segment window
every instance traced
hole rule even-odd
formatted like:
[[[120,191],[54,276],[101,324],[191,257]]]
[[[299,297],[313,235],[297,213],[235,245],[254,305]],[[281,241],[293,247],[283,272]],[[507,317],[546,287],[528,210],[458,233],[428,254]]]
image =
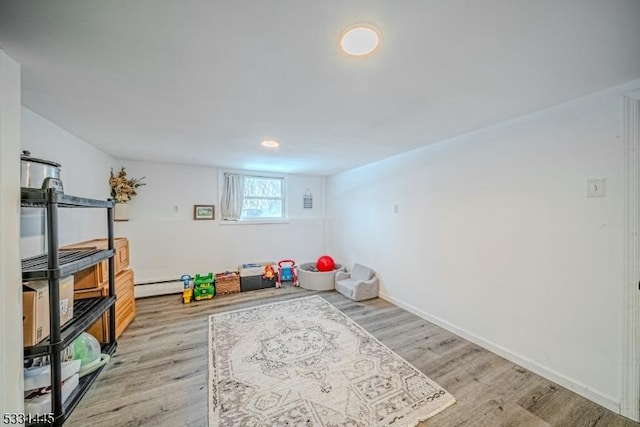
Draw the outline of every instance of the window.
[[[244,183],[244,195],[241,215],[241,219],[266,218],[273,218],[284,219],[283,178],[275,178],[252,176],[245,176]]]
[[[221,217],[223,221],[258,221],[281,220],[286,219],[285,188],[285,178],[281,176],[266,176],[226,172],[224,172],[222,182]]]

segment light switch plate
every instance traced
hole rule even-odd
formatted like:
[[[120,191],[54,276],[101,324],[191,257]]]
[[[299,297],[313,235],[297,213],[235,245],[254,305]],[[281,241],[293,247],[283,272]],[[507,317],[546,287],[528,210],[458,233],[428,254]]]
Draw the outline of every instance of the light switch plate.
[[[596,197],[606,197],[606,181],[605,177],[600,179],[587,179],[587,197],[591,198]]]

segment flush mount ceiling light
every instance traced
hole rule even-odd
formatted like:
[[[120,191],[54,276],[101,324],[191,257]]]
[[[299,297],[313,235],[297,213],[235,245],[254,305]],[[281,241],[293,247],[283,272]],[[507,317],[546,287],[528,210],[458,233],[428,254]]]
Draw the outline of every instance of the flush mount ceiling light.
[[[270,139],[266,139],[261,142],[262,147],[272,149],[278,148],[280,144],[278,143],[280,142]]]
[[[378,30],[373,26],[366,24],[358,24],[350,27],[345,30],[341,38],[340,44],[343,50],[348,54],[354,56],[364,56],[370,54],[378,47],[380,40],[380,36]]]

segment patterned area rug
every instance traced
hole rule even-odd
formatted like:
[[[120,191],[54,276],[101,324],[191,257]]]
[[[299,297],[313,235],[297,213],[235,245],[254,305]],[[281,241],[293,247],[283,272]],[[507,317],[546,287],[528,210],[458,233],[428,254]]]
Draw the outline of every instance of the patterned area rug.
[[[209,426],[413,426],[443,410],[455,402],[454,398],[437,384],[385,346],[333,306],[317,295],[283,302],[217,314],[210,317],[209,384]]]

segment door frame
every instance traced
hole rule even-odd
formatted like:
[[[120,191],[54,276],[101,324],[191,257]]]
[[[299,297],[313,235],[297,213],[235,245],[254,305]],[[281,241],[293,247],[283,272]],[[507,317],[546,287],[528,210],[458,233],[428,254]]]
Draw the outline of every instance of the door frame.
[[[620,413],[625,416],[635,421],[640,421],[640,233],[640,90],[623,95],[622,124],[624,144],[625,169],[624,174],[625,178],[625,263],[625,279],[623,307],[623,353]]]
[[[20,170],[19,161],[20,151],[21,101],[20,66],[0,48],[0,268],[0,414],[24,412],[23,381],[22,305],[21,268],[19,252],[20,236]]]

